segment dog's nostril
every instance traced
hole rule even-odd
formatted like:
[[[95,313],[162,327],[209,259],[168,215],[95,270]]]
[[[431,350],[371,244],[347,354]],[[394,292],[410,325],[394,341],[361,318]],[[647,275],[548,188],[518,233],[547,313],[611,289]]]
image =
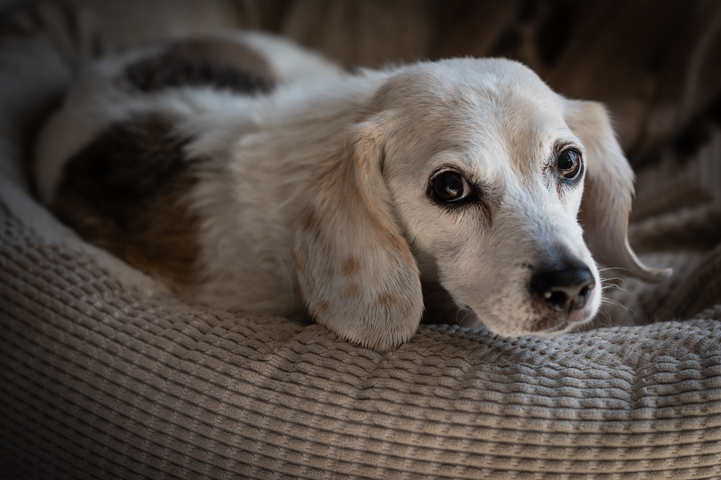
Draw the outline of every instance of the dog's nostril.
[[[595,284],[591,271],[585,267],[575,267],[564,269],[540,272],[531,279],[531,290],[555,310],[569,313],[584,307]]]
[[[546,302],[552,305],[562,305],[568,302],[568,296],[565,292],[559,291],[548,291],[543,295]]]
[[[592,285],[585,285],[580,291],[579,295],[584,298],[589,294],[592,288]]]

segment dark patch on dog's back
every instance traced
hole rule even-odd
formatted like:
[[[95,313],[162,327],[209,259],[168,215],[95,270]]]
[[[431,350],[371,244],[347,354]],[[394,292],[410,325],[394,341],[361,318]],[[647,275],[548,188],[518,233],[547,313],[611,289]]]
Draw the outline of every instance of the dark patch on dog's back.
[[[173,121],[158,115],[147,115],[113,125],[67,162],[53,206],[56,215],[88,241],[106,249],[140,270],[165,280],[176,291],[189,294],[198,279],[198,257],[200,250],[197,238],[198,219],[188,211],[186,196],[197,181],[192,171],[198,162],[185,159],[184,149],[190,139],[180,137],[173,132]]]
[[[224,89],[243,94],[261,94],[271,92],[275,86],[276,81],[272,70],[265,60],[253,50],[241,44],[227,40],[195,39],[171,44],[163,53],[136,61],[128,66],[125,73],[126,77],[135,88],[145,92],[152,92],[171,87],[190,86],[209,86],[220,89]]]

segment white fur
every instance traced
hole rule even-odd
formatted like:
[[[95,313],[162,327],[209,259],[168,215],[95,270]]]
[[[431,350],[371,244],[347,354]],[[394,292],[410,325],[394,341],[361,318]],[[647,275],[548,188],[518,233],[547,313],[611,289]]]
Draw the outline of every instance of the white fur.
[[[601,279],[577,219],[579,208],[596,213],[586,234],[611,264],[615,259],[644,278],[664,275],[641,266],[627,246],[625,233],[633,176],[613,136],[604,111],[589,103],[569,101],[551,91],[535,74],[519,63],[500,59],[457,59],[347,75],[321,58],[287,42],[262,34],[233,35],[265,56],[281,81],[279,87],[268,96],[244,97],[207,88],[178,88],[143,96],[117,89],[111,80],[130,59],[153,54],[155,47],[103,61],[85,75],[41,137],[36,168],[42,200],[51,204],[64,162],[109,124],[139,112],[167,112],[178,120],[178,132],[194,137],[187,156],[209,158],[194,191],[188,193],[203,223],[199,233],[205,282],[199,286],[197,300],[215,305],[281,314],[302,312],[304,302],[315,318],[348,339],[375,348],[391,348],[414,334],[424,308],[419,281],[440,282],[460,308],[470,308],[492,331],[506,335],[529,334],[538,320],[529,286],[532,269],[569,254],[589,266],[597,284],[586,307],[550,331],[558,332],[594,317],[601,299]],[[430,175],[443,164],[458,167],[486,185],[492,202],[490,220],[479,207],[445,211],[427,198]],[[558,141],[574,145],[586,158],[588,176],[595,176],[595,198],[583,198],[583,184],[559,190],[547,163]]]

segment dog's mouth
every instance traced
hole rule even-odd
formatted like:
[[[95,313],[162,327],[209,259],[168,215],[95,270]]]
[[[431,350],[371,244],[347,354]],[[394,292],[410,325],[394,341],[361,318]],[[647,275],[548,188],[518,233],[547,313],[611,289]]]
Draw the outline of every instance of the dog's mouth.
[[[553,312],[547,313],[533,322],[529,333],[545,335],[551,335],[565,331],[573,327],[578,326],[591,320],[592,316],[589,307],[582,310],[570,313],[562,312]]]
[[[572,322],[565,320],[560,320],[553,318],[546,317],[534,323],[529,332],[536,334],[551,335],[562,332],[568,329]]]
[[[590,321],[594,316],[595,310],[592,305],[588,305],[584,308],[569,312],[567,311],[562,312],[551,309],[539,303],[534,303],[529,316],[524,322],[514,328],[511,322],[514,318],[500,318],[488,311],[480,313],[468,304],[458,307],[462,311],[473,313],[474,318],[478,318],[478,323],[483,323],[492,331],[498,334],[509,336],[533,335],[545,337],[552,336],[570,331]]]

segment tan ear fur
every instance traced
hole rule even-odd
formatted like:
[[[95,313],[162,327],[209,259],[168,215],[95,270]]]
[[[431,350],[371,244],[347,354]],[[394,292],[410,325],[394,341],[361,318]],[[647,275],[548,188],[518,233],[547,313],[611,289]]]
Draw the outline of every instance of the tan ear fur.
[[[349,341],[377,350],[390,349],[410,339],[417,330],[423,311],[423,301],[418,269],[415,260],[394,219],[390,193],[381,174],[383,155],[377,128],[369,122],[355,126],[337,146],[322,166],[321,173],[311,188],[309,205],[298,221],[293,254],[301,291],[308,309],[315,319]]]
[[[600,103],[574,100],[565,100],[565,120],[569,127],[585,146],[586,177],[582,202],[579,214],[579,220],[584,229],[585,240],[595,259],[609,267],[623,269],[629,274],[646,281],[660,281],[671,275],[672,269],[658,269],[650,268],[642,264],[629,245],[627,235],[629,215],[634,192],[634,174],[615,136],[605,109]]]

